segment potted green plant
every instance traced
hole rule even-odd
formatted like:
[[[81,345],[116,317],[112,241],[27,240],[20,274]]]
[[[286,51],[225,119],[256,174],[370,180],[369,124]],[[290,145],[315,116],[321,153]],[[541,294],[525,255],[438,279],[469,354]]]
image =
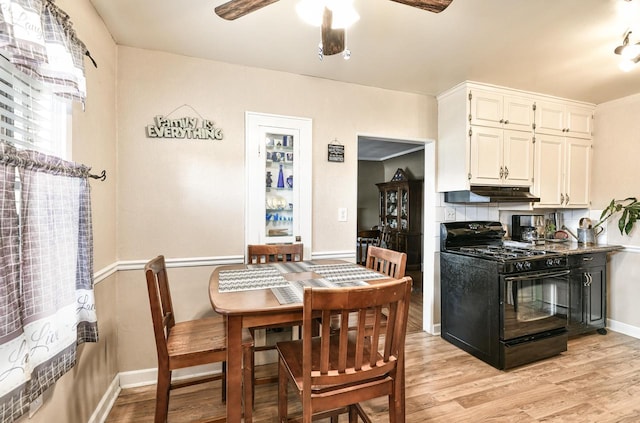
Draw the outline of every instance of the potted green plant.
[[[621,234],[629,235],[636,221],[640,219],[640,202],[634,197],[629,197],[623,200],[617,200],[613,199],[603,211],[598,222],[593,228],[596,228],[604,223],[604,222],[615,214],[622,212],[622,214],[618,222],[618,227]]]

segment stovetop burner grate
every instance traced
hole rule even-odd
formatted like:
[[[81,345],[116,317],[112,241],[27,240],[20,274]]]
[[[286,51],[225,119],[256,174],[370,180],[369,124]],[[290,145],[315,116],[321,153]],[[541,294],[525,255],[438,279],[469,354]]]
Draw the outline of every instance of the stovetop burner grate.
[[[475,246],[465,247],[459,247],[459,252],[466,253],[486,257],[500,259],[502,260],[511,259],[530,258],[543,256],[547,253],[545,251],[514,247],[498,246],[488,245],[490,246],[473,247]]]

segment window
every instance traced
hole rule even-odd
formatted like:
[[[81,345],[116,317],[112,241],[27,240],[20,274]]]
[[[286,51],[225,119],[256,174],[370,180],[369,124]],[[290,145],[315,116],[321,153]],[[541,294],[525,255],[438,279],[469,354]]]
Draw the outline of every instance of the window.
[[[70,104],[68,100],[56,95],[43,83],[18,70],[5,57],[0,57],[0,139],[15,145],[19,149],[31,149],[66,159],[70,157],[70,145],[67,141],[67,126],[70,121]]]

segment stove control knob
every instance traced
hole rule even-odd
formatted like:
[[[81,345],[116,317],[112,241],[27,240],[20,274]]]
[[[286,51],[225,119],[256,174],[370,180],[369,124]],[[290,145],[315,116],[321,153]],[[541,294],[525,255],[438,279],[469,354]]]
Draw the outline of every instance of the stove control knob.
[[[531,263],[527,261],[527,262],[524,263],[524,266],[526,269],[530,269],[531,267]]]
[[[553,266],[554,262],[554,260],[550,258],[546,260],[546,265],[549,266]]]
[[[562,258],[557,258],[554,260],[554,264],[559,265],[560,265],[562,260],[560,259]]]
[[[515,266],[517,270],[522,270],[523,268],[523,263],[521,262],[517,262],[516,261]]]

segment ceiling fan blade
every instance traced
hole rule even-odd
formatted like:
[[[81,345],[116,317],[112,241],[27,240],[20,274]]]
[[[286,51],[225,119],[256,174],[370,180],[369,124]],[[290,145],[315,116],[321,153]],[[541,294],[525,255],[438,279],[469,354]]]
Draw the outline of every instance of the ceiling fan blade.
[[[229,20],[234,20],[247,14],[269,5],[278,1],[279,0],[231,0],[215,8],[215,13],[222,18]]]
[[[431,12],[435,13],[439,13],[446,9],[453,0],[391,0],[399,3],[414,7]]]
[[[341,53],[345,48],[345,29],[332,29],[332,13],[329,9],[325,7],[323,15],[323,22],[321,28],[322,54],[326,56]]]

